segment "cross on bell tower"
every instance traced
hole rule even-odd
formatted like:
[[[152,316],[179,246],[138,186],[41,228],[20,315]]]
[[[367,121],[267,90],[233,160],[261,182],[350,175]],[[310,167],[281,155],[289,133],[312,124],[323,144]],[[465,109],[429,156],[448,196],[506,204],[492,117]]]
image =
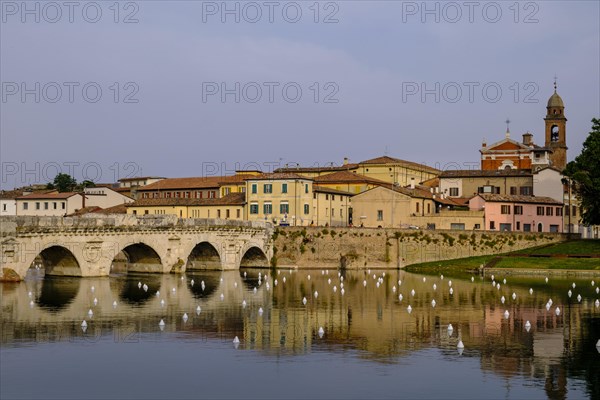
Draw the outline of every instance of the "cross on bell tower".
[[[506,131],[505,136],[507,139],[510,138],[510,131],[509,126],[511,121],[507,118],[505,122],[507,126],[507,127]]]

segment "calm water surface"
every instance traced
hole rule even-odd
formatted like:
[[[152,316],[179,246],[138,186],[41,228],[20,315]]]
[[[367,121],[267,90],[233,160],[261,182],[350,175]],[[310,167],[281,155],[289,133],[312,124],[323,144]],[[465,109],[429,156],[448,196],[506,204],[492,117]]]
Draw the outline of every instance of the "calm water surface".
[[[0,396],[4,398],[393,398],[600,398],[600,349],[595,348],[600,336],[600,309],[595,304],[600,276],[586,279],[530,277],[494,276],[501,289],[492,286],[491,276],[468,279],[418,275],[397,271],[278,270],[247,269],[233,272],[210,272],[178,275],[125,275],[106,278],[49,278],[33,269],[26,282],[0,285],[2,303],[0,363]],[[456,348],[460,339],[464,344],[464,351]],[[553,302],[549,310],[545,309],[549,299]],[[236,335],[241,343],[232,343]]]

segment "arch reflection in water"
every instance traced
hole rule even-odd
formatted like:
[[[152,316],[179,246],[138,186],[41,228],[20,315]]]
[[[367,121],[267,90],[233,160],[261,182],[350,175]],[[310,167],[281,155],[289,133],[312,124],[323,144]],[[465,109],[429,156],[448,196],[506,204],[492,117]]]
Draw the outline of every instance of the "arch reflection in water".
[[[160,290],[161,286],[161,277],[156,275],[135,274],[124,277],[114,278],[120,287],[120,299],[132,305],[141,305],[147,302],[152,298],[155,297],[156,292]],[[143,286],[139,286],[139,282],[143,285],[147,285],[148,289],[146,292]]]
[[[261,283],[264,283],[266,270],[265,272],[264,269],[248,268],[244,267],[239,269],[239,274],[242,280],[244,287],[249,290],[252,290],[259,287],[259,273],[261,276]]]
[[[77,297],[81,283],[81,279],[75,278],[60,277],[46,276],[42,282],[40,294],[36,301],[36,304],[43,309],[53,312],[57,312],[66,308]]]
[[[207,298],[214,294],[220,284],[221,272],[205,271],[203,272],[192,272],[186,274],[188,283],[187,284],[190,291],[194,297],[199,299],[203,298]],[[193,280],[195,284],[191,285],[191,280]],[[202,282],[204,282],[204,287],[202,286]]]

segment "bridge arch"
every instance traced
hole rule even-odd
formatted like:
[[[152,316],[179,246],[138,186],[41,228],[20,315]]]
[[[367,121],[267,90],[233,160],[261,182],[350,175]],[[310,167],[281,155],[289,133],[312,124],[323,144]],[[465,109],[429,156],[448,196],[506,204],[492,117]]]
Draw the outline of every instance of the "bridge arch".
[[[124,246],[120,253],[114,258],[116,258],[122,254],[126,260],[125,265],[125,269],[127,273],[163,273],[163,268],[162,261],[157,251],[150,246],[142,242],[136,242]]]
[[[51,244],[45,248],[39,253],[44,269],[45,275],[50,276],[70,276],[81,277],[82,273],[81,266],[73,252],[66,247],[55,244]],[[28,268],[34,264],[36,257],[29,263]]]
[[[264,252],[259,246],[255,245],[249,245],[245,250],[241,258],[240,264],[240,268],[247,267],[262,267],[264,268],[269,267],[269,260]]]
[[[207,241],[202,241],[194,246],[187,259],[186,267],[186,271],[203,270],[222,270],[223,268],[221,256],[217,249],[218,247]]]

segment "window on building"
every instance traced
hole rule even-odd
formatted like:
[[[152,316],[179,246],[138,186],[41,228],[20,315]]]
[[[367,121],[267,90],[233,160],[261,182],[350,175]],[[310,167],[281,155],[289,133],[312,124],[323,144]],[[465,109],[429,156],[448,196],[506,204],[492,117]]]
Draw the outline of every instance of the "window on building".
[[[272,204],[270,203],[264,203],[263,208],[263,213],[266,214],[272,214]]]
[[[137,210],[133,210],[133,215],[137,215]]]
[[[149,214],[149,210],[144,210],[144,214],[147,215]]]
[[[510,214],[510,205],[501,205],[501,214]]]
[[[452,223],[451,222],[450,229],[455,230],[465,230],[465,224],[463,223]]]
[[[548,216],[552,216],[553,214],[553,207],[546,207],[546,215]]]
[[[449,190],[449,196],[454,197],[458,197],[459,195],[459,188],[457,187],[451,187]]]
[[[257,184],[252,184],[251,187],[251,192],[252,194],[256,194],[257,192]]]
[[[309,193],[309,185],[307,184],[305,184],[305,193]]]
[[[537,209],[537,215],[539,216],[543,216],[544,214],[544,207],[540,206],[538,206]]]
[[[39,210],[40,208],[40,202],[38,202],[34,203],[36,204],[36,210]]]
[[[528,186],[524,186],[520,187],[520,193],[518,194],[526,196],[531,196],[533,192],[532,187]]]
[[[574,216],[574,218],[577,214],[577,206],[572,206],[572,216]]]
[[[257,203],[251,203],[250,206],[250,214],[258,214],[259,210],[258,212],[259,207]]]
[[[180,198],[181,193],[179,192],[175,192],[175,198]]]
[[[329,215],[329,208],[326,207],[325,210],[325,216],[328,217]]]
[[[332,197],[332,201],[335,201],[335,195],[330,196]]]
[[[49,204],[48,202],[44,202],[44,209],[47,210],[49,209]]]
[[[420,205],[417,201],[416,206],[416,212],[419,213],[420,211]]]
[[[481,229],[481,225],[479,224],[474,224],[474,229]]]
[[[264,184],[263,187],[263,193],[268,194],[272,193],[272,184]]]
[[[550,225],[550,232],[554,233],[558,233],[559,231],[559,225]]]
[[[504,232],[513,230],[511,228],[511,224],[509,223],[501,223],[500,226],[500,231]]]
[[[285,193],[283,194],[287,193],[288,189],[287,183],[282,183],[282,193]]]
[[[495,221],[490,221],[490,230],[495,230]]]
[[[526,232],[530,232],[531,230],[531,224],[524,224],[523,227],[523,231]]]
[[[240,209],[237,209],[236,212],[236,218],[239,219],[240,219],[241,215],[241,213]]]
[[[429,203],[427,203],[427,212],[428,214],[431,213],[431,204]]]
[[[66,204],[67,203],[63,202],[61,203],[63,211],[65,208],[66,210]]]
[[[23,205],[23,210],[28,210],[28,202],[24,202]]]
[[[520,221],[516,221],[516,228],[517,232],[519,229],[520,231],[521,225]]]
[[[280,214],[285,214],[289,213],[289,204],[287,203],[280,203]]]
[[[517,189],[517,187],[510,187],[510,195],[516,195],[518,194]]]
[[[219,208],[217,211],[217,218],[219,218],[220,220],[221,216],[221,211]]]
[[[143,198],[149,198],[149,193],[144,193],[143,196]]]
[[[377,221],[383,221],[383,210],[377,210]]]
[[[317,199],[317,194],[315,191],[313,194],[313,199]]]
[[[57,207],[57,202],[53,202],[53,209],[55,209],[56,211]]]
[[[563,214],[563,212],[562,207],[556,207],[556,216],[562,216]]]
[[[329,200],[329,195],[327,194],[325,194],[325,200]]]
[[[229,219],[230,217],[230,209],[226,209],[226,218]]]
[[[210,191],[209,194],[209,198],[216,198],[216,191],[212,190],[214,191]]]
[[[303,210],[305,215],[308,215],[310,211],[310,208],[308,204],[304,204],[304,210]]]
[[[171,198],[171,192],[167,192],[166,194],[166,198]]]
[[[3,206],[3,211],[6,211],[7,209],[7,205],[5,204],[1,205]]]
[[[517,215],[522,215],[523,213],[523,206],[519,205],[515,205],[514,208],[514,214]]]

